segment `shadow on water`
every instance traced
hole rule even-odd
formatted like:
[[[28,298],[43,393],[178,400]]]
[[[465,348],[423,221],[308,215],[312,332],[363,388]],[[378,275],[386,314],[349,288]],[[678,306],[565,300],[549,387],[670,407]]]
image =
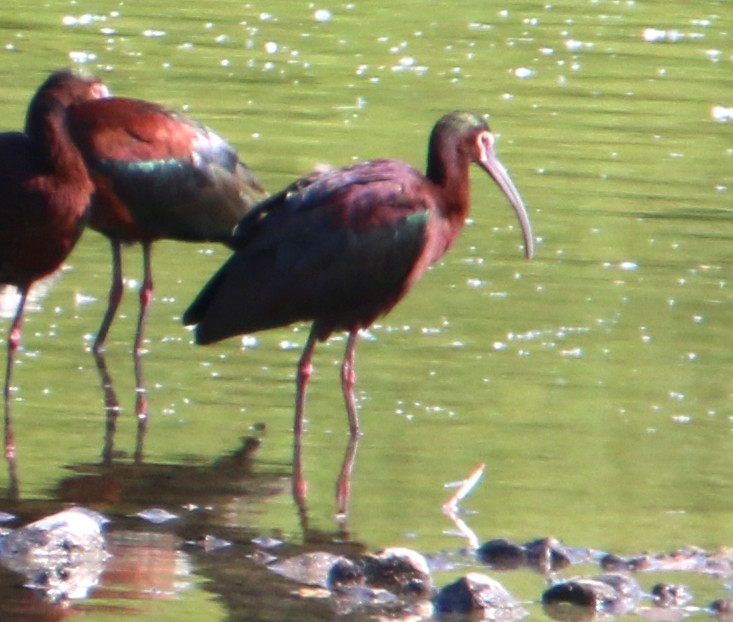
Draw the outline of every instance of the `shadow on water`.
[[[67,467],[70,472],[50,494],[55,501],[13,500],[4,505],[4,510],[17,517],[11,526],[24,525],[69,506],[93,508],[109,519],[104,538],[108,558],[93,571],[65,568],[55,573],[55,593],[45,589],[52,573],[46,570],[17,573],[0,566],[0,613],[14,620],[42,622],[93,613],[111,615],[145,612],[145,602],[176,599],[191,588],[192,575],[206,579],[205,590],[216,595],[234,619],[270,619],[274,615],[298,610],[300,619],[323,619],[331,605],[321,599],[302,599],[290,582],[274,575],[265,565],[274,558],[270,552],[277,546],[277,556],[292,556],[311,551],[329,551],[340,556],[362,554],[366,547],[349,541],[345,518],[338,522],[333,534],[309,528],[306,498],[296,500],[294,511],[299,514],[302,531],[302,544],[261,537],[251,526],[253,515],[267,500],[287,493],[287,482],[279,471],[253,467],[261,440],[246,436],[238,449],[204,465],[104,462],[100,464],[75,464]],[[343,468],[352,468],[354,447],[349,447]],[[27,589],[32,582],[38,590]]]

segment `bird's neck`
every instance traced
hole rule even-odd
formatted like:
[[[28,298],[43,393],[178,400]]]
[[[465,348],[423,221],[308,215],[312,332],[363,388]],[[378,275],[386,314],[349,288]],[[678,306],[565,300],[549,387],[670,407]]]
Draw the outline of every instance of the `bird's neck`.
[[[48,102],[33,102],[28,112],[26,123],[26,133],[36,148],[37,156],[43,167],[57,175],[70,178],[87,177],[87,172],[81,155],[71,140],[66,125],[66,108],[56,101]]]
[[[452,160],[443,156],[445,149],[435,151],[431,149],[429,155],[426,176],[434,185],[441,197],[439,208],[442,217],[448,220],[455,237],[464,225],[468,213],[470,202],[470,179],[469,174],[470,160],[459,151],[455,151]]]

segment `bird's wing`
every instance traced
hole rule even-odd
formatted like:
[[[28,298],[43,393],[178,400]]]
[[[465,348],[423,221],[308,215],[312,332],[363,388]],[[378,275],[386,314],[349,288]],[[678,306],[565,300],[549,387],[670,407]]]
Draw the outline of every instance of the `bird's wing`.
[[[204,289],[185,315],[184,322],[199,324],[198,339],[204,343],[233,335],[286,324],[299,320],[317,319],[328,331],[367,325],[397,302],[411,283],[411,276],[426,242],[430,205],[418,192],[421,182],[420,173],[398,162],[381,161],[367,163],[301,180],[261,204],[239,223],[235,241],[235,254]]]
[[[124,98],[105,98],[73,107],[69,112],[69,127],[72,138],[81,151],[97,185],[97,205],[93,207],[92,226],[95,222],[95,212],[113,207],[126,210],[131,221],[154,236],[188,240],[228,239],[235,224],[244,213],[265,196],[264,191],[247,167],[238,158],[236,151],[217,134],[183,115],[147,101]]]

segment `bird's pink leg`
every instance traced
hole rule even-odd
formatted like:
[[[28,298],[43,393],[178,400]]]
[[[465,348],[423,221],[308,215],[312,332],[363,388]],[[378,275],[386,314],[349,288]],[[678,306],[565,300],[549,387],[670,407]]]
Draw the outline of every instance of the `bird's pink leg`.
[[[142,364],[144,333],[146,325],[154,287],[152,275],[151,256],[152,242],[142,242],[143,251],[144,275],[142,286],[140,290],[140,308],[133,351],[136,385],[136,415],[138,423],[136,450],[135,456],[139,462],[142,457],[142,450],[148,414],[147,392],[145,387]]]
[[[296,389],[296,407],[294,427],[294,432],[296,436],[302,435],[304,425],[307,384],[313,372],[312,360],[315,347],[317,340],[315,324],[314,323],[300,359],[298,365]]]
[[[120,410],[119,400],[114,389],[111,377],[108,372],[104,352],[104,346],[108,333],[117,311],[123,295],[122,265],[121,256],[121,245],[119,241],[111,240],[112,260],[112,279],[108,299],[108,306],[94,342],[92,349],[104,394],[106,420],[105,437],[103,452],[103,460],[106,464],[111,462],[117,420]]]
[[[357,409],[353,391],[356,379],[354,367],[355,349],[358,336],[358,331],[354,330],[349,333],[344,357],[341,370],[342,389],[345,400],[350,429],[351,436],[356,437],[359,432],[359,425]]]
[[[302,438],[305,414],[305,405],[307,385],[313,371],[312,360],[317,338],[317,332],[314,323],[298,364],[296,387],[296,403],[294,427],[293,474],[292,492],[296,503],[304,513],[307,494],[307,483],[304,477],[302,458]]]
[[[113,259],[112,280],[108,300],[108,306],[94,342],[92,349],[95,355],[102,351],[110,328],[113,321],[122,298],[123,292],[121,252],[121,243],[115,240],[111,240],[112,257]]]
[[[11,411],[10,398],[12,375],[16,354],[21,342],[23,315],[29,287],[19,287],[20,298],[14,319],[8,337],[6,369],[4,391],[4,451],[9,470],[9,493],[11,498],[17,498],[19,494],[19,486],[17,472],[16,450]]]

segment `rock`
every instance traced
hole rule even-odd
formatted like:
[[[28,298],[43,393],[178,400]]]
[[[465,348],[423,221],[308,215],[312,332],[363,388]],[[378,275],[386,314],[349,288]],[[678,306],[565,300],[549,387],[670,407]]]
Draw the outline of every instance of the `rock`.
[[[733,618],[733,599],[729,598],[725,598],[721,599],[718,599],[712,602],[709,607],[710,612],[716,617],[728,619]]]
[[[567,619],[567,606],[573,606],[584,609],[618,615],[633,610],[641,599],[641,590],[637,582],[630,577],[620,574],[609,573],[590,577],[582,577],[558,583],[545,591],[542,598],[543,606],[548,615],[556,619]]]
[[[43,592],[49,600],[55,601],[88,597],[89,592],[97,583],[109,554],[105,551],[102,527],[107,521],[102,515],[84,508],[72,508],[41,519],[7,534],[0,541],[0,563],[12,570],[27,576],[26,586]]]
[[[479,614],[486,619],[516,620],[526,616],[527,612],[519,603],[500,583],[484,574],[476,573],[470,573],[441,589],[432,601],[438,614]]]
[[[477,551],[477,555],[480,561],[494,569],[499,570],[514,570],[527,564],[527,555],[525,547],[516,543],[503,539],[494,539],[483,544]]]
[[[405,548],[388,548],[374,555],[365,555],[362,560],[366,584],[371,587],[384,589],[399,596],[414,596],[418,597],[430,595],[433,587],[431,574],[425,557],[415,551]]]
[[[312,552],[281,560],[267,565],[268,569],[279,575],[302,584],[311,586],[328,587],[332,570],[342,562],[354,563],[346,559],[327,552]],[[334,581],[338,581],[338,568],[335,572]]]
[[[553,537],[538,539],[525,543],[524,547],[526,551],[527,563],[534,568],[543,572],[557,571],[565,568],[571,564],[570,556],[561,542]]]
[[[653,602],[655,606],[662,608],[682,607],[692,600],[692,595],[687,587],[683,585],[677,585],[662,583],[658,583],[652,587],[651,593]]]

